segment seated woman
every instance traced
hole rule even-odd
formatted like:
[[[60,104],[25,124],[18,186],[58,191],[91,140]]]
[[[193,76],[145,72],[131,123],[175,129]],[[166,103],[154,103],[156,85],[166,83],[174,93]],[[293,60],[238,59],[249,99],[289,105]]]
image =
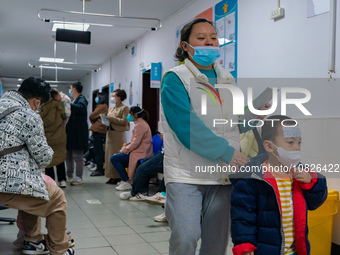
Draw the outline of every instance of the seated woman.
[[[148,118],[148,113],[144,110],[137,106],[130,107],[130,113],[128,116],[128,120],[132,118],[135,124],[135,126],[132,132],[131,142],[127,145],[123,146],[119,153],[111,156],[110,160],[112,164],[119,174],[122,180],[115,190],[121,191],[130,190],[132,189],[131,183],[135,174],[136,169],[138,160],[141,159],[150,157],[153,155],[152,140],[152,136],[150,128],[147,122]],[[128,168],[129,176],[125,170],[126,166]]]

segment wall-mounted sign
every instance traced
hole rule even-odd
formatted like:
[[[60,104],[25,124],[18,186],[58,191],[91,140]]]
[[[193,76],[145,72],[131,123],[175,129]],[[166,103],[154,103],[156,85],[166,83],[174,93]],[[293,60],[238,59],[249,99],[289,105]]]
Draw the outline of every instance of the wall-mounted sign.
[[[114,82],[110,83],[110,93],[113,93],[114,89],[114,83],[112,83]]]
[[[160,86],[162,75],[162,62],[158,62],[160,63],[151,63],[151,80],[150,87],[153,88],[160,88]]]

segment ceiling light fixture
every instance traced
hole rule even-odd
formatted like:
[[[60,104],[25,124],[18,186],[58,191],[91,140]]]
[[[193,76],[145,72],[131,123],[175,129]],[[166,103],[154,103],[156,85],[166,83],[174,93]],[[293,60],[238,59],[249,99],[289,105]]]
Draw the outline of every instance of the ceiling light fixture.
[[[40,56],[39,61],[44,62],[60,63],[64,61],[64,59],[62,58],[51,58],[45,57],[41,57]]]
[[[90,25],[90,24],[85,23],[69,22],[63,22],[55,21],[54,23],[53,21],[52,31],[54,31],[55,32],[57,28],[72,30],[83,31],[87,31]]]
[[[43,63],[39,61],[31,60],[28,64],[30,67],[35,68],[51,69],[60,70],[74,70],[93,71],[97,71],[101,70],[101,65],[91,64],[81,64],[73,62],[67,62],[52,64],[52,65],[48,63]]]
[[[156,18],[132,17],[122,16],[122,0],[119,0],[119,14],[117,15],[110,14],[92,13],[85,12],[85,0],[83,0],[83,12],[73,11],[69,11],[49,9],[40,9],[37,14],[39,19],[44,22],[63,24],[70,23],[82,23],[89,24],[95,26],[109,26],[130,28],[151,30],[153,31],[158,30],[163,26],[160,20]],[[51,16],[49,18],[41,17],[47,13]]]

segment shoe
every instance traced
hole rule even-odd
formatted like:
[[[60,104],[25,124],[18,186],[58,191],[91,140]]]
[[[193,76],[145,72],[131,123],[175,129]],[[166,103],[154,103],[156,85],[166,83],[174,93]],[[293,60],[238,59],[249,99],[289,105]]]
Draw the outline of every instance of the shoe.
[[[163,205],[165,204],[166,196],[165,196],[160,192],[159,192],[154,195],[155,196],[147,197],[145,200],[147,203],[155,205]]]
[[[132,189],[132,185],[131,184],[127,182],[121,181],[120,185],[116,187],[116,190],[119,191],[127,191]]]
[[[62,255],[74,255],[75,253],[75,251],[71,248],[70,248]]]
[[[127,192],[122,192],[119,196],[121,199],[126,200],[127,200],[132,197],[131,192],[129,191]]]
[[[60,182],[59,181],[59,186],[60,188],[64,188],[68,185],[66,185],[66,181],[64,180]]]
[[[74,180],[72,177],[67,177],[66,183],[72,183]]]
[[[21,230],[20,229],[17,235],[17,239],[14,241],[13,242],[14,245],[21,248],[24,248],[24,241],[25,231]]]
[[[95,164],[94,167],[88,169],[91,171],[96,171],[97,170],[97,166]]]
[[[93,171],[96,170],[94,168],[96,168],[96,164],[92,162],[87,166],[90,171]],[[92,170],[93,168],[95,170],[93,170]]]
[[[157,222],[167,222],[166,215],[165,217],[165,212],[160,215],[154,217],[154,220]]]
[[[69,248],[71,248],[75,246],[75,242],[71,235],[70,236],[71,232],[72,231],[67,230],[66,233],[66,234],[68,238]]]
[[[93,177],[96,176],[102,176],[105,174],[101,171],[97,171],[99,170],[96,171],[90,174],[92,175],[89,175]]]
[[[84,184],[83,183],[83,179],[80,177],[76,177],[71,184],[71,185],[76,186]]]
[[[24,245],[23,254],[49,254],[50,252],[47,247],[46,242],[45,240],[40,240],[36,242],[32,242],[24,241]]]
[[[111,178],[105,183],[107,184],[116,185],[114,184],[120,183],[121,179],[119,178]]]
[[[145,201],[145,199],[149,196],[145,195],[144,195],[140,193],[137,194],[137,195],[130,198],[129,197],[129,201],[138,201],[136,202],[141,201]]]

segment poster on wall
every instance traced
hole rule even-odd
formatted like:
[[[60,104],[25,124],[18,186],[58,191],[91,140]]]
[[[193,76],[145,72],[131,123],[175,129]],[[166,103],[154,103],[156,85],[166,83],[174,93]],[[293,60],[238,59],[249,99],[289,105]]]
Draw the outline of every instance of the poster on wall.
[[[110,93],[113,93],[114,89],[114,83],[112,83],[114,82],[110,83]]]
[[[215,5],[214,12],[214,18],[216,30],[217,31],[220,45],[220,48],[223,48],[222,52],[225,54],[219,58],[225,58],[222,60],[220,59],[219,61],[224,63],[223,67],[230,72],[237,79],[237,13],[238,9],[237,4],[237,0],[223,0]]]
[[[151,63],[151,77],[150,88],[160,88],[161,81],[162,75],[162,62],[158,62],[160,63]]]
[[[224,68],[230,72],[231,73],[235,71],[235,43],[231,43],[224,46],[225,50],[225,64]]]
[[[204,18],[208,20],[213,21],[213,9],[212,7],[199,14],[195,16],[195,19],[200,18]]]

